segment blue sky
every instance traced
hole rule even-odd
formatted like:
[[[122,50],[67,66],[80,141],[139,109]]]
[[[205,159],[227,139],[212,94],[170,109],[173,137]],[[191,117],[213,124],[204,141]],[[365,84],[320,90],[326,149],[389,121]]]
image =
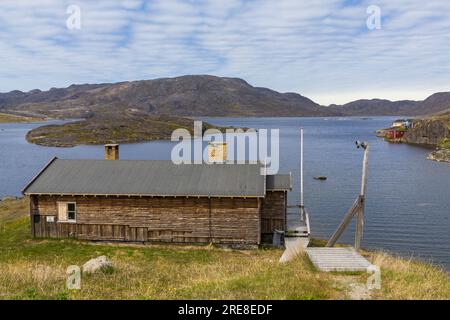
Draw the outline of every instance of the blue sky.
[[[207,74],[243,78],[253,85],[267,87],[283,92],[297,92],[323,104],[342,103],[361,98],[422,99],[435,92],[450,90],[450,1],[434,0],[372,0],[152,0],[106,0],[94,1],[38,0],[0,0],[0,91],[42,89],[67,86],[74,83],[93,83],[148,79],[194,74]],[[77,5],[81,10],[81,30],[69,30],[65,24],[69,16],[66,11],[69,5]],[[381,30],[368,30],[366,23],[368,16],[366,10],[371,5],[377,5],[381,10]]]

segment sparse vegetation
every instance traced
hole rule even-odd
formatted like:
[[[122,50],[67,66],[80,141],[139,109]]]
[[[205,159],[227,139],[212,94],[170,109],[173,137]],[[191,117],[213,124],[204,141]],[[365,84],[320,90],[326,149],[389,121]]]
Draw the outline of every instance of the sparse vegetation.
[[[0,201],[0,299],[338,299],[359,298],[352,293],[350,285],[364,286],[368,274],[342,274],[317,272],[305,256],[285,265],[278,265],[278,259],[283,251],[272,249],[263,249],[251,251],[229,250],[212,247],[153,245],[143,246],[124,244],[97,244],[74,240],[34,240],[30,238],[27,199]],[[425,263],[405,260],[382,253],[365,253],[371,261],[382,267],[382,289],[378,292],[372,292],[372,299],[450,299],[450,280],[448,274],[438,268]],[[108,273],[98,273],[82,277],[82,290],[66,290],[66,268],[70,265],[81,265],[88,260],[101,255],[109,256],[114,265],[113,271]],[[313,245],[322,245],[323,241],[315,240]]]
[[[450,149],[450,138],[448,138],[444,140],[441,145],[441,148],[448,149]]]
[[[192,132],[194,125],[194,120],[189,118],[175,118],[167,116],[156,116],[125,114],[113,115],[109,114],[101,117],[95,116],[82,121],[71,122],[61,125],[47,125],[32,130],[27,134],[26,138],[28,142],[46,146],[70,147],[82,144],[128,143],[156,140],[161,140],[170,139],[172,133],[175,129],[182,128]],[[204,130],[214,127],[206,123],[203,123]]]
[[[0,113],[0,123],[24,123],[41,121],[45,120],[43,118],[29,117],[16,115],[4,113]]]

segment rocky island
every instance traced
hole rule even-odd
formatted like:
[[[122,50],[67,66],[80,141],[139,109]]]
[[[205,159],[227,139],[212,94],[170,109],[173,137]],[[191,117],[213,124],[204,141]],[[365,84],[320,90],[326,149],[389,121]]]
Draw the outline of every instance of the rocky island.
[[[0,94],[0,110],[25,114],[31,114],[54,119],[68,119],[73,121],[57,125],[47,125],[31,130],[26,137],[29,142],[45,146],[69,147],[81,144],[128,143],[155,140],[169,139],[173,131],[179,127],[193,131],[193,117],[212,116],[318,116],[338,113],[319,105],[307,98],[295,93],[281,93],[265,88],[254,87],[241,79],[202,75],[116,83],[72,85],[66,88],[53,88],[47,91],[33,90],[28,92],[14,91]],[[212,128],[210,124],[204,123],[204,129]]]
[[[186,129],[192,133],[194,126],[194,119],[182,117],[160,116],[152,116],[144,114],[134,113],[123,113],[116,115],[106,114],[96,116],[83,120],[57,125],[47,125],[36,128],[28,132],[26,138],[28,142],[44,146],[59,147],[71,147],[82,144],[130,143],[157,140],[165,140],[170,139],[173,131],[180,128]],[[210,124],[203,122],[203,131],[214,127]]]
[[[450,149],[439,149],[437,150],[432,152],[428,155],[427,159],[439,162],[450,162]]]
[[[435,93],[424,101],[392,101],[380,99],[359,100],[343,105],[335,105],[323,106],[304,96],[293,92],[282,93],[266,88],[252,86],[243,79],[211,76],[212,75],[189,75],[180,77],[98,84],[80,84],[62,88],[54,88],[44,91],[37,89],[26,92],[16,90],[0,94],[0,112],[9,115],[0,117],[0,122],[27,122],[31,119],[69,119],[73,122],[60,125],[48,125],[33,130],[26,136],[29,142],[47,146],[73,146],[79,144],[97,144],[113,142],[123,143],[167,139],[175,128],[192,128],[192,117],[251,117],[364,116],[400,115],[415,116],[438,112],[450,108],[450,92]],[[406,134],[403,142],[422,143],[423,137],[420,130],[415,130]],[[424,122],[423,128],[428,131],[428,125]],[[440,143],[431,142],[432,146]],[[397,136],[390,141],[398,140]],[[386,132],[379,134],[385,136]]]

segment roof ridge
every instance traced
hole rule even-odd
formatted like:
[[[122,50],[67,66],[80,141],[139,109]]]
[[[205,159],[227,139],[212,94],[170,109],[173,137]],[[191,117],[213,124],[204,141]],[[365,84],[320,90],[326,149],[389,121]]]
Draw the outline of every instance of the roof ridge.
[[[55,160],[58,160],[58,157],[55,156],[33,177],[25,187],[21,190],[22,194],[24,194],[26,190],[30,187],[32,183],[34,183],[37,178],[52,164]]]
[[[93,161],[109,163],[126,162],[163,162],[172,163],[175,165],[204,165],[211,166],[215,165],[219,166],[230,165],[240,165],[240,166],[244,165],[248,166],[249,165],[254,165],[263,166],[264,164],[259,162],[257,163],[240,163],[236,162],[228,163],[208,163],[204,162],[200,164],[192,163],[185,164],[187,163],[175,164],[172,160],[150,159],[120,159],[116,160],[96,159],[62,159],[56,158],[60,161]]]

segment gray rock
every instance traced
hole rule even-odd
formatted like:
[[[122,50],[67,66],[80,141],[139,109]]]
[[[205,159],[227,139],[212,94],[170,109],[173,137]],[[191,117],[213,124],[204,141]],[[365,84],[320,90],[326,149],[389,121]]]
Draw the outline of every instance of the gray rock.
[[[422,120],[415,122],[413,129],[407,131],[404,138],[405,142],[417,144],[427,145],[431,145],[435,146],[438,145],[450,135],[450,132],[445,122],[438,120],[428,120]]]
[[[82,268],[84,274],[85,273],[97,273],[95,272],[111,269],[113,268],[113,265],[111,261],[105,256],[100,256],[98,257],[90,260],[85,263]]]
[[[429,154],[427,159],[439,162],[449,162],[450,164],[450,150],[444,149],[440,149],[442,150],[437,150]]]

